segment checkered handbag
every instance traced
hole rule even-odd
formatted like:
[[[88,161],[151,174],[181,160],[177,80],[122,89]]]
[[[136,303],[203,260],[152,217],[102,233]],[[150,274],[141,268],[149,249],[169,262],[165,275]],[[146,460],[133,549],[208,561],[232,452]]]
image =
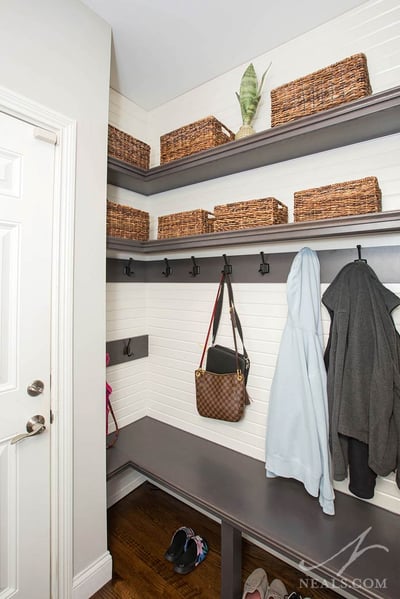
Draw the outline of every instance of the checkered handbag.
[[[235,310],[233,304],[230,300],[230,311],[236,358],[236,371],[222,374],[208,371],[202,368],[207,345],[219,298],[222,292],[225,278],[230,275],[222,274],[208,331],[199,367],[195,372],[196,404],[198,412],[201,416],[231,422],[236,422],[240,420],[244,413],[245,406],[248,402],[246,390],[244,373],[240,370],[235,329]]]

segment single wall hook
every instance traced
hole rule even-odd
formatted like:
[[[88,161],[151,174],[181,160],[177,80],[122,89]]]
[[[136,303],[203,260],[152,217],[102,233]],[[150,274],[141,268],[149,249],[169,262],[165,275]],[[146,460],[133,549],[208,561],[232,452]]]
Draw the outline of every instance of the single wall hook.
[[[224,267],[222,272],[225,274],[232,274],[232,265],[228,263],[227,257],[226,254],[223,254],[224,262]]]
[[[162,275],[166,277],[169,277],[172,273],[172,269],[170,266],[167,258],[164,259],[165,265],[165,271],[162,272]]]
[[[193,256],[191,256],[191,258],[193,266],[191,271],[189,271],[189,274],[193,277],[195,277],[200,274],[200,265],[199,267],[196,263],[195,257]]]
[[[358,259],[354,260],[354,262],[362,262],[367,263],[367,260],[362,258],[361,257],[361,245],[359,244],[355,247],[357,247],[358,255]]]
[[[129,357],[131,357],[135,354],[133,353],[135,352],[131,351],[131,343],[132,339],[130,338],[129,338],[124,348],[123,353]]]
[[[129,277],[134,275],[133,264],[134,262],[132,258],[129,258],[128,262],[125,266],[124,269],[124,273]]]
[[[262,251],[260,252],[261,260],[260,266],[258,272],[259,272],[263,275],[268,274],[270,270],[270,268],[269,263],[265,262],[264,252]]]

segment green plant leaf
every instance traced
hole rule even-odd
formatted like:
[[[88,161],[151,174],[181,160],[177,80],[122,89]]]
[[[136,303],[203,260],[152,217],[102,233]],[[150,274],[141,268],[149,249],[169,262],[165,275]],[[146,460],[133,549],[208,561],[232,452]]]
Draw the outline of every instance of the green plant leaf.
[[[242,77],[240,87],[240,93],[235,92],[240,105],[243,124],[250,125],[255,115],[261,95],[261,91],[265,77],[271,65],[271,63],[264,73],[261,80],[260,86],[258,86],[257,77],[253,64],[251,62],[246,69]]]
[[[257,93],[259,96],[260,98],[261,96],[261,91],[263,86],[264,80],[270,68],[271,68],[272,62],[271,62],[263,74],[261,80]]]

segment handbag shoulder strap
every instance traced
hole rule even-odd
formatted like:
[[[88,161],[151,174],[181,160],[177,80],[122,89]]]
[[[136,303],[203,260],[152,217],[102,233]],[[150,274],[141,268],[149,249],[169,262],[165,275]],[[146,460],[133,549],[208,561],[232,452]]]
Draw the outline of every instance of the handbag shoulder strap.
[[[224,279],[224,273],[222,273],[221,276],[219,285],[216,296],[212,313],[205,342],[200,362],[199,368],[201,369],[203,363],[206,350],[211,330],[212,325],[215,317],[217,306],[219,302],[220,295],[223,291]]]
[[[243,349],[243,354],[245,358],[249,358],[244,344],[243,333],[241,323],[237,312],[234,303],[233,290],[229,274],[225,274],[223,271],[222,276],[227,287],[228,291],[229,302],[230,308],[233,307],[233,311],[234,325],[237,329],[240,337]],[[222,286],[222,290],[218,297],[218,301],[215,310],[215,315],[213,325],[212,344],[214,345],[219,326],[222,310],[224,294],[224,286]]]

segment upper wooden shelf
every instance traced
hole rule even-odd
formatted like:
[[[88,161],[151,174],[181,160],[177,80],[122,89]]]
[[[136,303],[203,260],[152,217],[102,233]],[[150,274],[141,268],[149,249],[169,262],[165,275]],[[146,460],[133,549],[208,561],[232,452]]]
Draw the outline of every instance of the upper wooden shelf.
[[[329,219],[276,225],[236,231],[222,232],[160,240],[139,241],[107,237],[107,248],[119,251],[149,254],[155,254],[160,252],[183,251],[195,249],[207,249],[225,247],[236,245],[264,245],[283,242],[302,241],[313,239],[383,234],[400,233],[400,211],[390,211],[385,212]]]
[[[108,183],[146,195],[150,195],[196,183],[315,153],[400,132],[400,87],[396,87],[338,107],[273,128],[257,133],[249,137],[235,141],[147,170],[132,166],[113,158],[108,158]]]

